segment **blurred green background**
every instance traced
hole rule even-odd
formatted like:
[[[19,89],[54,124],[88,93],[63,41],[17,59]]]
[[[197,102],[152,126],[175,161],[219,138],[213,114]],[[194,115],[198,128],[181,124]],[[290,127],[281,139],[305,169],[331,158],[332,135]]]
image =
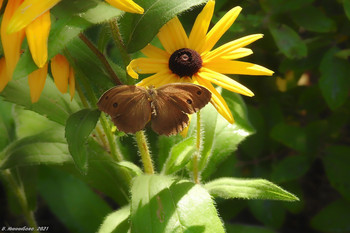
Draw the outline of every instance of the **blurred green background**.
[[[256,132],[240,144],[237,151],[222,164],[212,178],[225,176],[266,178],[300,197],[300,202],[289,203],[280,201],[242,200],[216,200],[218,211],[222,219],[227,223],[227,232],[281,233],[302,232],[312,233],[321,232],[333,233],[350,232],[350,137],[349,133],[350,107],[349,97],[350,81],[350,0],[228,0],[217,0],[212,24],[216,23],[227,11],[236,6],[240,6],[244,9],[234,24],[218,43],[221,44],[246,35],[257,33],[263,33],[265,37],[249,46],[255,53],[244,60],[264,66],[276,72],[273,77],[255,77],[245,76],[237,77],[241,83],[250,88],[255,94],[254,98],[243,97],[247,105],[249,118]],[[66,226],[52,213],[43,199],[39,197],[36,215],[40,226],[52,226],[50,232],[66,232]],[[24,224],[17,214],[10,211],[11,200],[7,200],[4,187],[0,185],[1,224],[20,225]],[[189,27],[202,8],[196,8],[192,12],[183,14],[180,18],[184,25]],[[100,204],[99,216],[85,221],[95,221],[97,226],[111,209]],[[66,174],[43,169],[42,172],[58,179],[67,179]],[[40,182],[39,190],[50,188],[50,178]],[[66,190],[68,196],[75,197],[74,201],[79,201],[79,194],[74,190]],[[2,110],[1,113],[6,122],[12,122],[6,112]],[[113,209],[118,207],[101,193]],[[71,179],[72,185],[83,189],[76,180]],[[2,103],[0,107],[9,109],[9,105]],[[58,204],[64,202],[63,198]],[[28,172],[32,174],[29,167]]]

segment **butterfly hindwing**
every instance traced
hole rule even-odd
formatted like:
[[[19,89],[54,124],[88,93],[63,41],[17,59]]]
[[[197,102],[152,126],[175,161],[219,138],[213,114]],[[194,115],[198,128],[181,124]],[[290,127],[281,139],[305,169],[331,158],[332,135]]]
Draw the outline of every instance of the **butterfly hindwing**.
[[[204,87],[197,85],[189,83],[175,83],[171,84],[167,84],[157,89],[157,93],[160,97],[165,95],[169,97],[169,102],[175,103],[181,111],[186,112],[184,113],[192,114],[198,111],[206,105],[210,101],[211,97],[211,92]]]
[[[162,86],[154,91],[154,96],[152,100],[152,105],[154,109],[154,114],[152,114],[152,129],[159,134],[172,135],[179,133],[188,125],[189,119],[188,115],[196,112],[206,105],[211,100],[211,93],[205,88],[198,85],[187,83],[178,83],[174,84],[169,84]]]
[[[150,119],[151,115],[151,107],[150,103],[148,99],[148,94],[146,90],[142,87],[133,86],[125,85],[121,85],[115,87],[108,90],[102,95],[97,104],[99,109],[110,115],[112,120],[119,130],[128,133],[134,133],[138,131],[143,129]]]
[[[151,125],[152,129],[157,133],[161,135],[166,135],[168,136],[177,134],[183,130],[188,124],[189,118],[186,113],[180,110],[173,101],[171,101],[167,95],[161,92],[160,96],[156,95],[158,96],[152,101],[152,103],[154,110],[152,114]]]

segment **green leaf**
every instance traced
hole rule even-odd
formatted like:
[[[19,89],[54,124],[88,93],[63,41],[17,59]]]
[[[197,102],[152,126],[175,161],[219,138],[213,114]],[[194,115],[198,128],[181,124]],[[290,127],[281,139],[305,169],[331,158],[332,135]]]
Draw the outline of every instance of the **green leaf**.
[[[51,121],[45,117],[35,112],[28,110],[23,109],[23,107],[17,105],[14,107],[13,116],[14,117],[16,124],[16,134],[18,138],[26,137],[29,136],[37,134],[53,128],[62,127],[62,126],[55,122]]]
[[[228,105],[235,119],[235,123],[231,124],[225,119],[217,113],[216,109],[209,103],[205,108],[201,110],[201,118],[204,131],[203,136],[203,147],[199,167],[202,172],[201,177],[205,179],[216,170],[218,165],[228,157],[232,152],[236,150],[238,145],[247,137],[253,133],[254,131],[248,119],[247,110],[245,104],[240,95],[223,90],[222,94]],[[196,122],[195,114],[191,122]]]
[[[91,233],[96,232],[100,224],[106,215],[112,211],[110,207],[93,191],[84,183],[72,176],[55,169],[44,167],[40,170],[39,189],[40,194],[48,205],[50,209],[69,230],[71,232]]]
[[[277,46],[279,49],[287,58],[294,59],[302,58],[307,56],[307,47],[306,45],[300,37],[297,32],[296,32],[291,28],[288,26],[283,24],[279,26],[273,23],[271,23],[269,27],[269,29],[275,41]]]
[[[72,161],[71,157],[69,154],[67,145],[65,140],[64,135],[63,129],[55,128],[56,129],[46,131],[32,136],[25,137],[13,142],[2,152],[5,155],[0,155],[0,157],[5,158],[0,161],[0,168],[3,169],[9,168],[17,166],[23,166],[45,164],[56,164],[71,163]]]
[[[350,20],[350,0],[344,0],[343,3],[344,10],[346,15],[349,20]]]
[[[175,232],[212,233],[213,232],[219,233],[225,231],[218,216],[213,202],[209,194],[200,185],[196,185],[188,181],[182,180],[177,181],[173,177],[157,175],[142,175],[135,178],[131,191],[132,198],[131,207],[131,232],[141,232],[146,233],[150,232],[154,233]]]
[[[280,183],[281,183],[293,180],[299,178],[305,174],[308,170],[310,166],[310,160],[307,156],[303,155],[300,155],[296,156],[289,156],[280,161],[279,162],[273,169],[272,174],[272,178],[273,182]]]
[[[175,0],[139,0],[137,3],[144,8],[145,12],[141,15],[137,14],[126,14],[121,18],[120,22],[120,26],[124,41],[125,44],[129,53],[135,52],[145,47],[155,36],[158,32],[161,27],[167,22],[176,16],[194,7],[207,2],[204,0],[190,0],[182,1],[180,5],[179,2]]]
[[[311,223],[311,227],[321,232],[332,232],[336,233],[349,232],[350,230],[350,221],[349,223],[350,215],[350,211],[349,213],[350,206],[349,202],[342,200],[338,200],[333,202],[320,211],[317,215],[312,218]]]
[[[336,29],[336,25],[334,21],[326,16],[322,11],[315,7],[311,5],[296,10],[290,13],[291,18],[300,26],[308,30],[321,33],[324,32],[328,32],[333,31]]]
[[[173,174],[180,170],[181,169],[189,162],[196,150],[196,141],[195,137],[191,136],[193,137],[189,137],[173,146],[171,149],[170,154],[162,170],[162,174]]]
[[[120,206],[126,205],[129,201],[129,193],[131,181],[133,177],[137,175],[140,170],[136,165],[133,165],[129,162],[125,161],[118,163],[113,160],[110,154],[93,139],[89,137],[86,143],[88,155],[89,166],[86,174],[82,174],[81,172],[77,170],[75,165],[71,164],[68,164],[62,167],[64,169],[68,172],[78,177],[101,192],[110,197]]]
[[[331,146],[326,149],[326,154],[323,159],[323,163],[325,168],[328,179],[333,187],[343,195],[346,199],[350,201],[350,179],[349,181],[350,173],[349,167],[350,161],[350,147],[346,146]]]
[[[257,199],[284,200],[285,201],[295,201],[299,200],[296,196],[284,190],[278,186],[266,180],[262,179],[253,179],[231,178],[220,178],[207,183],[203,186],[208,190],[209,193],[215,197],[219,197],[227,199],[232,198]]]
[[[274,233],[276,232],[272,230],[267,228],[256,226],[249,225],[233,224],[228,224],[224,225],[226,226],[227,233]]]
[[[31,103],[27,78],[23,78],[18,80],[11,80],[5,88],[0,94],[7,101],[23,106],[27,109],[38,113],[41,115],[45,116],[49,119],[62,125],[65,125],[66,120],[71,113],[76,112],[80,108],[74,98],[71,102],[69,95],[60,93],[54,85],[53,81],[49,78],[47,78],[44,89],[38,102],[34,103],[35,104]]]
[[[333,110],[338,108],[345,103],[348,98],[348,94],[350,87],[350,71],[348,68],[350,65],[349,61],[336,57],[335,54],[340,50],[336,48],[332,48],[325,53],[321,62],[320,67],[321,76],[319,84],[322,94],[326,101],[329,107]]]
[[[94,110],[88,109],[83,109],[75,113],[70,116],[67,121],[65,131],[65,136],[67,140],[69,150],[72,156],[74,161],[78,168],[81,172],[86,173],[88,168],[88,158],[87,151],[85,145],[87,139],[92,131],[95,127],[97,122],[100,115],[100,111],[95,109]]]
[[[127,233],[130,227],[130,225],[128,221],[129,220],[130,212],[130,206],[126,206],[116,211],[111,213],[105,218],[98,231],[98,233]]]
[[[2,151],[10,142],[10,141],[14,139],[15,135],[14,121],[11,113],[13,104],[6,102],[0,97],[0,146],[0,151]],[[0,160],[2,159],[0,156]]]
[[[293,149],[298,151],[305,152],[307,149],[307,137],[306,133],[304,129],[296,126],[290,125],[288,125],[284,123],[279,123],[281,124],[277,124],[271,131],[270,134],[273,139],[284,144],[285,145]]]
[[[89,86],[94,90],[96,96],[98,97],[110,87],[116,84],[109,78],[111,78],[104,68],[104,66],[101,61],[81,39],[75,38],[67,45],[67,49],[66,53],[69,53],[70,56],[67,56],[71,64],[74,64],[74,68],[77,74],[79,79],[85,78],[89,84],[93,83],[94,84]],[[125,70],[115,64],[107,58],[108,62],[121,80],[122,81],[125,77]],[[89,97],[89,95],[86,96]]]
[[[73,0],[69,1],[62,1],[49,12],[56,17],[56,21],[52,22],[51,30],[48,41],[48,59],[50,59],[60,52],[70,43],[73,38],[77,37],[79,33],[95,24],[101,23],[115,17],[119,17],[123,12],[115,8],[104,2],[95,0],[90,1],[80,0]],[[20,59],[16,67],[14,74],[14,79],[22,78],[37,69],[37,67],[32,59],[29,49],[27,49]]]

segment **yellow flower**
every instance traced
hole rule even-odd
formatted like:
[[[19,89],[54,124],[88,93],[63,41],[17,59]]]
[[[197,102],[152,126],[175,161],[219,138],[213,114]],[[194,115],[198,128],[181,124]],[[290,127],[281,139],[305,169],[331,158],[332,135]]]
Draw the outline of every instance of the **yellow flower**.
[[[213,14],[215,2],[213,0],[209,0],[196,20],[189,36],[187,36],[185,31],[177,17],[171,20],[161,28],[157,36],[164,48],[163,50],[149,44],[141,51],[148,57],[144,58],[138,58],[131,61],[127,68],[128,74],[134,78],[139,78],[137,73],[144,74],[154,74],[138,83],[137,85],[144,86],[154,85],[156,87],[169,83],[178,82],[188,82],[201,85],[209,89],[212,93],[212,97],[211,102],[220,114],[231,123],[235,122],[225,101],[212,84],[213,83],[222,87],[230,91],[253,97],[254,93],[244,86],[223,74],[262,75],[272,75],[273,71],[255,64],[234,60],[252,54],[252,50],[243,47],[263,37],[262,33],[247,36],[227,43],[213,50],[213,48],[217,42],[233,23],[241,11],[241,7],[236,7],[232,9],[221,18],[219,22],[208,32],[208,28]]]
[[[47,43],[51,26],[50,13],[50,9],[60,2],[60,0],[9,0],[6,7],[1,26],[1,35],[5,58],[0,61],[0,66],[4,67],[0,73],[0,92],[12,78],[13,73],[20,56],[20,49],[25,33],[33,60],[39,69],[31,73],[28,78],[32,103],[36,102],[39,98],[44,86],[47,73],[47,66],[48,52]],[[58,55],[58,65],[55,61],[51,62],[51,67],[56,66],[60,67],[52,71],[56,85],[61,92],[66,93],[68,84],[71,97],[73,99],[75,85],[74,72],[72,68],[69,68],[69,64],[62,55]],[[124,11],[142,14],[144,10],[131,0],[105,0],[110,4]],[[65,66],[65,72],[59,69]],[[2,4],[2,0],[0,0],[0,8]],[[64,58],[65,62],[61,62]]]
[[[10,34],[6,33],[6,29],[12,16],[21,3],[21,0],[12,0],[8,1],[3,17],[1,24],[1,40],[3,47],[5,61],[6,72],[2,72],[1,79],[3,80],[0,82],[7,84],[12,78],[13,73],[17,63],[20,57],[21,51],[20,52],[22,42],[24,38],[24,30],[17,31],[16,33]]]
[[[28,79],[30,90],[31,99],[32,103],[37,102],[44,87],[47,74],[47,44],[51,23],[49,10],[43,11],[35,11],[35,13],[43,13],[37,17],[24,27],[20,27],[19,31],[12,32],[8,33],[8,28],[13,29],[8,21],[12,22],[18,11],[22,9],[22,12],[26,12],[26,9],[30,8],[30,1],[12,0],[7,3],[1,27],[1,35],[5,58],[1,60],[0,65],[4,69],[0,73],[0,92],[12,78],[13,73],[20,56],[20,49],[24,36],[24,32],[25,32],[30,50],[34,61],[39,68],[30,74],[28,75]],[[75,87],[74,78],[74,71],[71,72],[73,78],[69,78],[70,68],[67,60],[61,55],[55,55],[58,56],[62,56],[65,61],[60,63],[55,71],[52,71],[53,76],[59,77],[58,81],[55,80],[56,85],[63,94],[67,91],[68,82],[70,82],[70,90],[71,98],[73,98],[74,92],[71,88]],[[40,1],[42,2],[41,6],[48,8],[52,7],[53,2],[58,2],[57,0],[55,1]],[[60,69],[67,69],[67,74],[63,78]],[[28,20],[28,16],[24,14],[23,18]],[[62,87],[66,86],[65,92]]]
[[[24,28],[34,20],[38,17],[43,14],[49,10],[62,0],[25,0],[18,9],[15,13],[9,25],[8,32],[11,33],[16,32]],[[136,13],[142,14],[144,12],[143,8],[138,5],[131,0],[105,0],[110,4],[115,7],[127,12]]]

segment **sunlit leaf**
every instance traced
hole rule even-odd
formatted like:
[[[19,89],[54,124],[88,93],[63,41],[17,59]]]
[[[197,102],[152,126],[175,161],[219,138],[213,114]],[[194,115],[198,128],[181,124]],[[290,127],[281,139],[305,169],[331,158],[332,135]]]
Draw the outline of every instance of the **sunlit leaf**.
[[[295,201],[299,199],[296,196],[284,190],[278,186],[266,180],[262,179],[253,179],[231,178],[220,178],[207,183],[206,182],[205,187],[211,195],[228,199],[229,198],[259,199],[281,200],[290,201]]]
[[[155,233],[174,232],[201,232],[205,233],[214,232],[220,233],[224,231],[222,224],[218,216],[213,202],[209,194],[200,186],[184,180],[177,181],[173,178],[167,176],[153,175],[143,175],[137,177],[134,181],[131,191],[132,198],[131,205],[131,232]]]

